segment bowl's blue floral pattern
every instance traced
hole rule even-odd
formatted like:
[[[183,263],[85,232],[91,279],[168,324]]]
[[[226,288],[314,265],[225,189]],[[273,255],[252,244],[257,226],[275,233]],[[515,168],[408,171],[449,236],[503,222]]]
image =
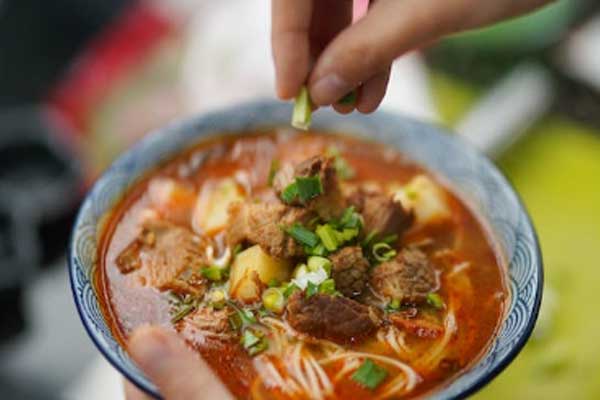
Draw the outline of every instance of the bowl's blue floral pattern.
[[[380,112],[372,116],[352,115],[342,117],[332,112],[318,111],[313,123],[316,129],[347,133],[389,144],[424,165],[441,179],[449,183],[487,222],[508,262],[511,302],[504,321],[497,336],[483,357],[467,372],[431,397],[438,399],[461,398],[479,389],[503,369],[518,353],[530,335],[536,320],[541,299],[543,276],[541,256],[536,235],[525,209],[504,176],[500,174],[493,164],[455,136],[447,135],[442,129],[403,117]],[[129,379],[142,389],[158,397],[157,389],[132,362],[124,350],[114,338],[103,317],[92,282],[92,271],[96,263],[96,240],[98,221],[130,186],[150,168],[170,158],[188,146],[209,135],[288,125],[291,109],[288,105],[266,101],[259,101],[235,107],[219,112],[172,124],[148,136],[118,159],[93,187],[81,207],[73,230],[68,258],[72,289],[76,305],[84,325],[94,343],[109,361]]]

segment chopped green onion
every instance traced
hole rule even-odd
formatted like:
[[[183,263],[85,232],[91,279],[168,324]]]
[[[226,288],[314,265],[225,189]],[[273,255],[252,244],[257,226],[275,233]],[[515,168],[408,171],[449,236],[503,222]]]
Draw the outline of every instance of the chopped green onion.
[[[297,177],[295,181],[297,188],[299,199],[304,203],[320,195],[324,192],[320,176],[310,176],[308,177]]]
[[[398,235],[396,234],[390,234],[382,239],[381,242],[388,244],[390,244],[390,245],[398,240]]]
[[[298,195],[299,194],[298,189],[297,183],[295,182],[292,183],[285,187],[281,194],[281,199],[286,203],[292,203]]]
[[[275,159],[274,158],[271,162],[268,178],[267,183],[269,187],[272,187],[273,185],[274,178],[276,174],[280,167],[279,160]]]
[[[246,329],[242,335],[240,342],[250,355],[253,356],[265,350],[268,346],[268,344],[261,332],[250,330],[252,329]]]
[[[304,249],[305,254],[309,255],[320,256],[326,256],[328,252],[327,251],[322,243],[320,243],[316,246],[312,247],[305,246]]]
[[[445,304],[442,298],[439,294],[435,293],[429,293],[427,296],[427,303],[433,307],[439,310],[444,308]]]
[[[382,262],[388,261],[395,257],[397,253],[389,244],[380,242],[373,245],[372,253],[374,257],[377,261]]]
[[[334,280],[330,278],[322,282],[319,286],[319,292],[321,293],[333,295],[336,291],[335,282]]]
[[[215,282],[220,281],[224,278],[224,269],[216,266],[211,266],[213,267],[206,267],[201,269],[201,274],[208,279]]]
[[[297,279],[306,274],[309,272],[308,268],[306,264],[300,264],[298,265],[297,265],[293,272],[292,276]]]
[[[319,292],[319,286],[310,281],[308,281],[306,289],[306,298],[309,298],[315,294]]]
[[[294,106],[291,124],[294,127],[298,129],[307,130],[311,123],[312,107],[312,103],[308,91],[307,87],[303,85],[300,90],[299,94],[296,96]]]
[[[277,279],[273,278],[268,282],[268,287],[273,288],[271,287],[276,287],[280,285],[280,283]]]
[[[352,380],[369,389],[373,390],[379,386],[383,382],[387,376],[387,371],[383,368],[375,364],[374,362],[367,358],[352,376]]]
[[[236,304],[231,301],[227,301],[228,305],[234,309],[235,313],[231,318],[230,316],[230,322],[234,329],[238,330],[244,328],[257,322],[256,318],[251,310],[242,308],[239,308]]]
[[[176,313],[172,316],[171,321],[171,323],[175,324],[176,323],[182,319],[194,310],[196,309],[197,305],[194,303],[190,303],[186,304],[182,304],[177,310]]]
[[[262,295],[262,301],[265,308],[269,311],[279,314],[283,312],[285,305],[285,297],[281,290],[274,287],[272,287],[265,290]]]
[[[358,228],[344,228],[342,232],[342,240],[346,242],[351,240],[358,236],[359,230]]]
[[[377,235],[377,231],[371,231],[364,239],[361,244],[362,244],[363,247],[368,247],[369,244],[374,240]]]
[[[357,94],[355,90],[352,90],[345,95],[340,99],[339,99],[337,103],[341,105],[351,105],[355,104],[357,98]]]
[[[325,248],[329,251],[335,251],[339,245],[336,236],[336,231],[328,223],[323,225],[319,225],[316,230],[316,234],[321,240]]]
[[[328,277],[329,276],[331,272],[332,264],[330,260],[324,257],[316,256],[312,256],[308,258],[307,263],[308,269],[311,271],[316,271],[320,269],[324,269],[327,273]]]
[[[293,293],[300,290],[300,289],[295,283],[289,282],[283,287],[283,294],[285,298],[286,298],[290,297]]]
[[[286,228],[286,233],[296,240],[296,241],[309,247],[313,247],[317,245],[320,239],[312,232],[301,225],[296,223],[287,229]]]
[[[339,221],[339,227],[346,228],[359,228],[362,223],[360,214],[356,212],[354,207],[352,206],[345,209],[343,214]]]
[[[248,353],[250,356],[254,356],[262,352],[268,348],[268,343],[266,339],[262,338],[260,342],[254,346],[249,349],[248,348]]]
[[[225,306],[226,298],[226,294],[224,290],[220,289],[213,289],[209,294],[210,305],[214,308],[217,309],[221,309]]]
[[[389,303],[388,304],[386,308],[386,311],[396,311],[400,309],[401,305],[401,304],[399,299],[394,299]]]

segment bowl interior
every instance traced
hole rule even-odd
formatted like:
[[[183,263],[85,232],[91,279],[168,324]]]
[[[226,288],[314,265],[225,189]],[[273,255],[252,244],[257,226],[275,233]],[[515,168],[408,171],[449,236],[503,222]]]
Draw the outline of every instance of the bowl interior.
[[[433,398],[452,398],[463,397],[481,387],[502,370],[516,355],[528,339],[538,314],[542,288],[542,262],[536,235],[525,209],[509,184],[492,163],[458,138],[447,134],[440,128],[404,117],[380,112],[371,116],[356,115],[342,116],[326,111],[319,111],[314,117],[314,128],[323,131],[341,132],[389,144],[404,153],[450,185],[487,224],[508,264],[507,280],[511,294],[510,304],[498,333],[483,356],[466,372],[441,390],[433,394]],[[72,290],[77,308],[87,332],[98,348],[117,369],[143,390],[158,396],[157,389],[134,364],[113,336],[103,317],[91,280],[91,273],[96,261],[96,238],[99,220],[114,204],[122,193],[149,169],[203,138],[211,135],[280,126],[288,126],[291,110],[289,105],[267,101],[258,101],[170,125],[148,136],[118,159],[96,183],[82,205],[74,227],[68,256]]]

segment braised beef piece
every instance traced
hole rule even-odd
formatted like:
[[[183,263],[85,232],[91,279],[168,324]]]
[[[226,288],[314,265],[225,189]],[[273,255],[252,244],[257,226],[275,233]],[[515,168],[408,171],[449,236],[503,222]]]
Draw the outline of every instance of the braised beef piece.
[[[304,292],[298,292],[290,297],[287,307],[287,320],[294,329],[317,338],[326,339],[341,343],[354,342],[360,341],[377,329],[380,324],[381,320],[374,309],[342,296],[335,296],[324,294],[316,294],[307,298]]]
[[[229,320],[231,313],[227,308],[220,310],[216,310],[209,307],[199,307],[176,324],[176,329],[181,332],[185,339],[195,344],[203,344],[208,339],[218,339],[223,340],[233,338],[236,334],[232,329]]]
[[[229,223],[227,229],[227,243],[233,247],[239,243],[259,244],[264,250],[274,257],[285,258],[300,256],[304,254],[302,246],[291,237],[285,233],[285,227],[291,226],[295,223],[305,224],[315,216],[310,210],[285,205],[277,203],[246,203],[236,202],[229,207]]]
[[[205,284],[204,279],[196,273],[207,264],[205,250],[208,243],[203,239],[193,234],[190,230],[163,220],[149,220],[144,225],[140,235],[116,258],[116,265],[124,275],[136,271],[139,277],[146,285],[155,287],[160,290],[172,290],[180,293],[203,294],[205,290]]]
[[[351,193],[348,197],[348,203],[356,208],[363,218],[363,237],[373,232],[377,233],[378,237],[382,237],[393,234],[399,235],[410,227],[414,218],[413,214],[404,210],[402,206],[398,203],[393,201],[392,197],[387,195],[380,191],[359,188]]]
[[[368,276],[369,264],[367,260],[363,255],[362,248],[358,246],[349,246],[341,249],[329,256],[332,263],[332,277],[335,281],[336,289],[346,296],[353,298],[359,296],[362,292],[368,280]]]
[[[341,192],[335,167],[333,158],[321,156],[315,156],[306,160],[299,164],[294,168],[288,164],[283,166],[275,176],[273,185],[278,197],[289,184],[293,183],[296,177],[307,177],[318,176],[321,181],[324,193],[303,204],[298,197],[289,204],[296,206],[303,206],[314,211],[323,219],[328,220],[339,217],[345,208],[345,200]]]
[[[419,250],[414,248],[412,249],[404,249],[393,259],[379,265],[373,269],[370,282],[373,289],[381,295],[391,299],[397,299],[403,303],[419,303],[425,301],[428,294],[436,290],[438,286],[438,278],[435,270],[425,254]]]

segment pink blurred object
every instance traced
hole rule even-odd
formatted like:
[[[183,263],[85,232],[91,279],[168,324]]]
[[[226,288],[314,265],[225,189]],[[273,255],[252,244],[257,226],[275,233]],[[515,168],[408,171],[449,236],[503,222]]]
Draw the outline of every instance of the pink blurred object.
[[[369,0],[354,0],[353,5],[353,23],[357,21],[365,15],[368,9],[369,5]]]

